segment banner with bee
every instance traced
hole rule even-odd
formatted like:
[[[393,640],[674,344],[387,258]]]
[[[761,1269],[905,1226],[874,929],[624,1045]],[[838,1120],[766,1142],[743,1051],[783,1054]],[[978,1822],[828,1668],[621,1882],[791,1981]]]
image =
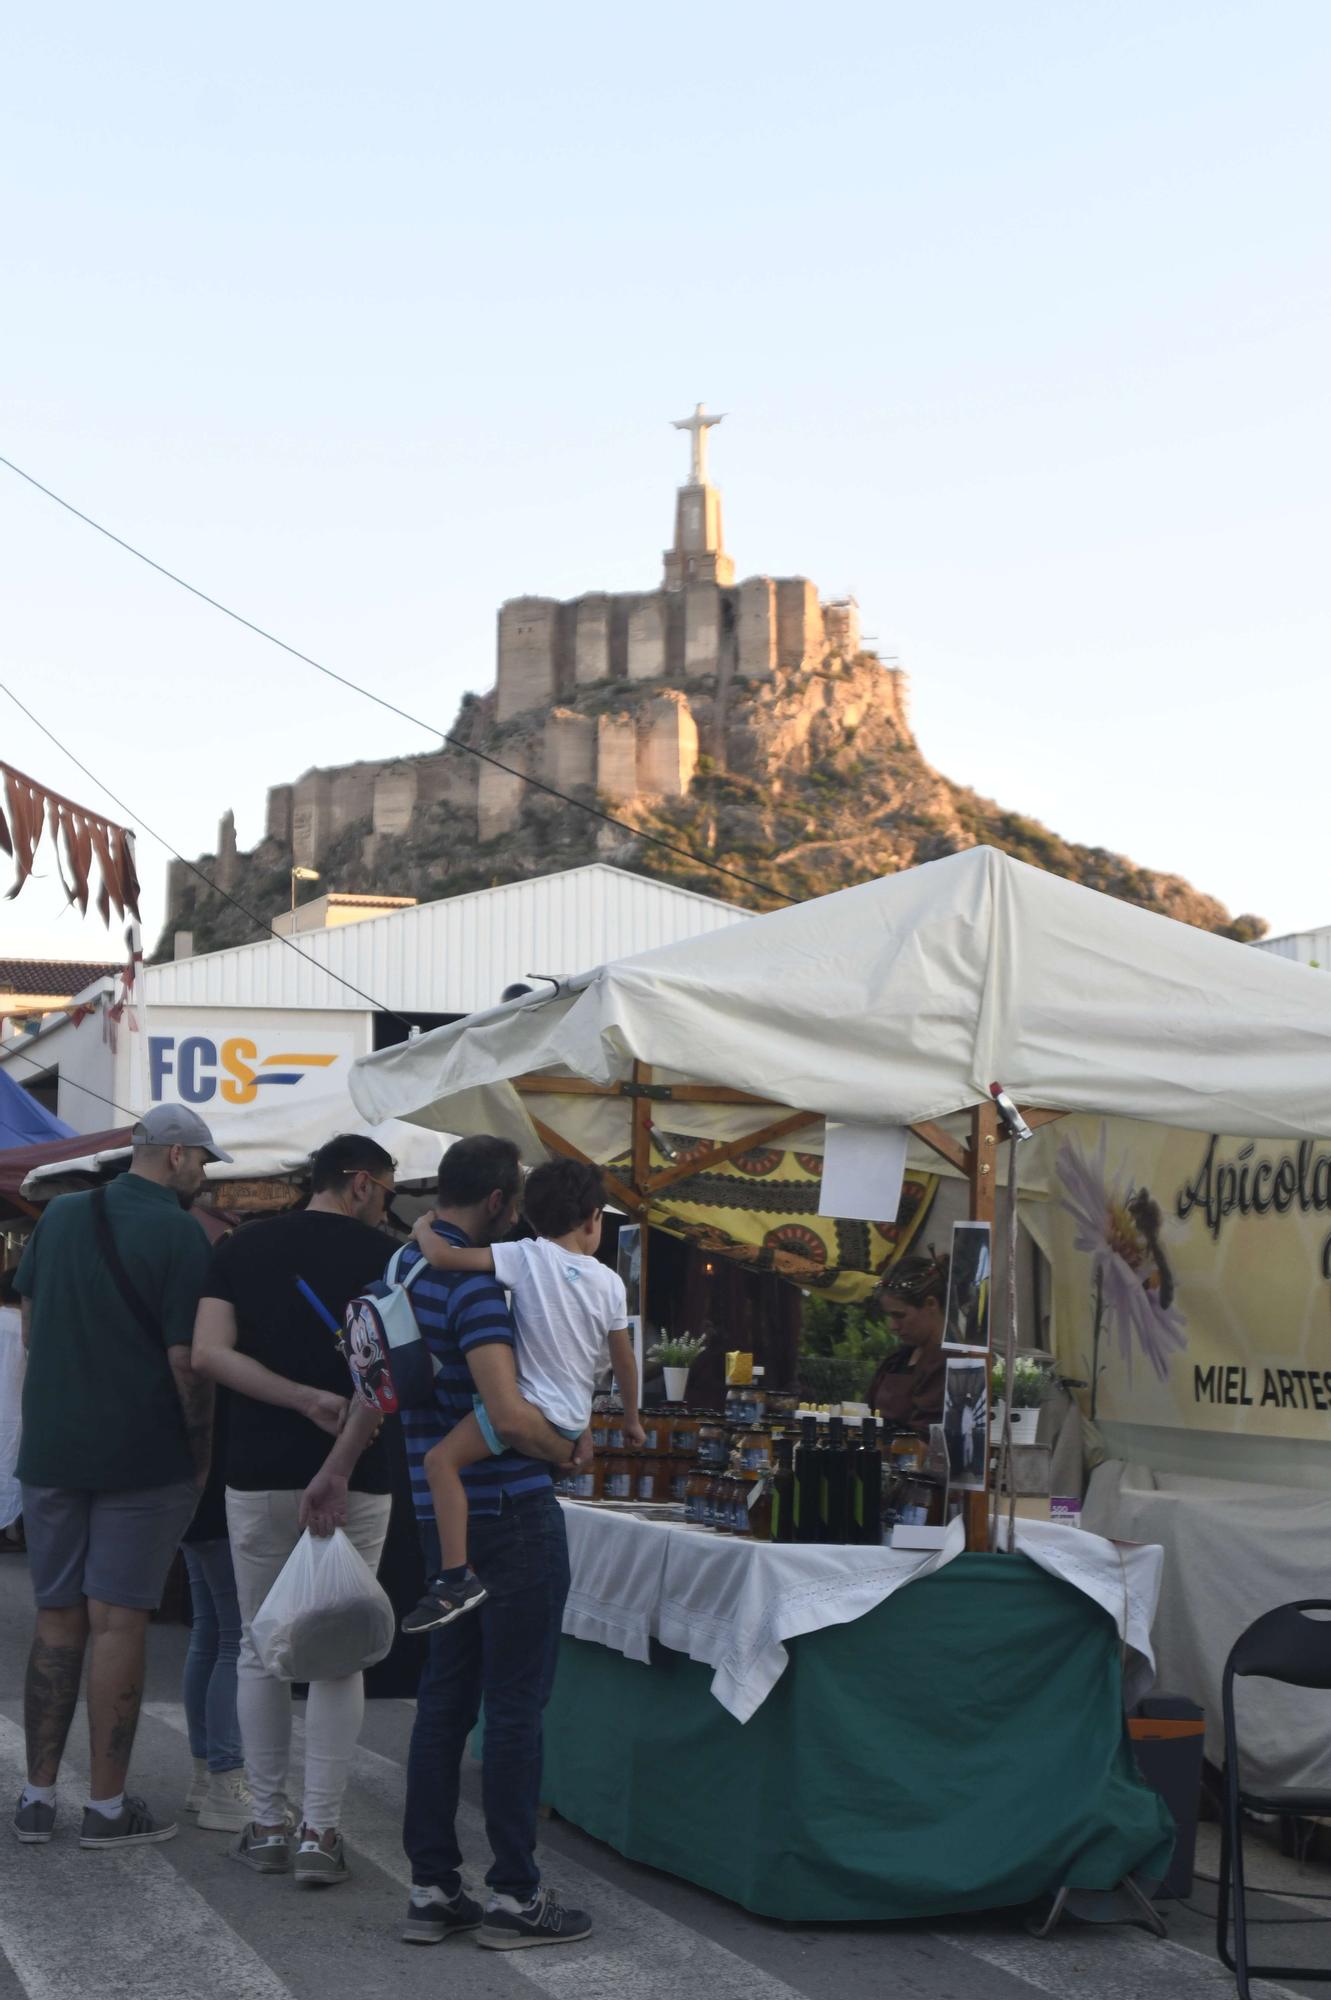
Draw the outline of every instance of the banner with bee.
[[[1291,1438],[1331,1439],[1331,1143],[1234,1139],[1124,1121],[1074,1116],[1050,1126],[1049,1209],[1059,1372],[1087,1384],[1083,1402],[1101,1421]]]

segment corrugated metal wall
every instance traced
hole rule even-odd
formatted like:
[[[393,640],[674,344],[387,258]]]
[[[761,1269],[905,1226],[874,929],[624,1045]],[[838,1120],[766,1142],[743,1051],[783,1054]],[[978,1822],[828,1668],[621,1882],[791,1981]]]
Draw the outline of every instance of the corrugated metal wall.
[[[324,967],[364,991],[379,1008],[465,1014],[497,1003],[505,986],[533,972],[570,975],[624,956],[722,928],[752,914],[716,899],[664,885],[600,863],[446,900],[329,931],[298,933],[295,942],[314,964],[274,939],[148,968],[148,1005],[324,1008],[356,1005],[355,998]]]
[[[1323,928],[1260,941],[1257,948],[1303,964],[1312,964],[1331,971],[1331,928]]]

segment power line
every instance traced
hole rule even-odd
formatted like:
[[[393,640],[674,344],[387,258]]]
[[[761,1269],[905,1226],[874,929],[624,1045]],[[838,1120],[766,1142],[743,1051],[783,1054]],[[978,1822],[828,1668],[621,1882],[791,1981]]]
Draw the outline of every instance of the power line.
[[[599,807],[573,797],[411,713],[359,683],[321,663],[197,587],[103,525],[1,454],[0,463],[70,514],[184,590],[268,642],[327,677],[449,745],[598,820],[692,864],[716,872],[789,906],[794,899],[776,888],[660,836],[643,831]]]
[[[138,1122],[141,1114],[131,1110],[104,1094],[65,1076],[60,1076],[61,1088],[72,1088],[106,1105],[120,1113],[133,1125]],[[11,1049],[5,1054],[4,1063],[15,1060],[25,1062],[31,1067],[44,1075],[49,1073],[49,1065],[40,1062],[34,1057],[21,1049]]]
[[[204,871],[177,851],[170,842],[143,819],[95,773],[4,683],[0,681],[0,689],[41,732],[133,821],[204,884],[238,910],[253,925],[292,950],[298,956],[410,1032],[412,1025],[401,1016],[294,944],[290,938],[276,931],[268,922],[251,911],[235,897],[209,878]]]

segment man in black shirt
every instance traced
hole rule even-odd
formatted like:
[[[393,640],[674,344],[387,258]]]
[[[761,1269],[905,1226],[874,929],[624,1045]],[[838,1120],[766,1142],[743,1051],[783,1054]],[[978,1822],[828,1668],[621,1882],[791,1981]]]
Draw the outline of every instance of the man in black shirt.
[[[227,1390],[226,1507],[243,1631],[238,1667],[238,1713],[255,1818],[240,1834],[234,1857],[261,1873],[286,1873],[292,1866],[286,1792],[291,1732],[291,1687],[265,1673],[251,1641],[251,1624],[311,1516],[302,1492],[331,1459],[338,1478],[337,1506],[310,1523],[326,1534],[336,1518],[372,1571],[378,1567],[391,1508],[389,1459],[373,1413],[358,1400],[349,1407],[351,1380],[332,1333],[296,1287],[301,1278],[338,1322],[349,1299],[382,1274],[392,1248],[379,1228],[393,1191],[393,1159],[370,1138],[349,1133],[330,1140],[313,1159],[311,1200],[304,1210],[245,1226],[216,1247],[199,1308],[194,1337],[194,1366]],[[348,1872],[338,1821],[350,1763],[363,1719],[364,1682],[360,1675],[311,1683],[307,1707],[304,1808],[293,1872],[307,1886],[342,1881]]]

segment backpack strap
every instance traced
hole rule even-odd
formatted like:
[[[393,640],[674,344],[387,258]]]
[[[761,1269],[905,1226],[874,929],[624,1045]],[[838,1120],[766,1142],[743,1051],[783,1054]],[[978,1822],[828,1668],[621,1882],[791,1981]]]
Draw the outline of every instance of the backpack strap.
[[[161,1326],[136,1288],[125,1267],[116,1244],[107,1207],[107,1188],[103,1183],[92,1192],[91,1199],[93,1217],[99,1248],[122,1300],[142,1330],[149,1338],[157,1351],[162,1352],[164,1348]]]
[[[406,1250],[417,1247],[410,1242],[400,1246],[390,1259],[384,1275],[387,1283],[399,1285],[403,1290],[408,1290],[422,1272],[431,1268],[428,1260],[422,1252],[417,1251],[417,1261],[405,1275],[400,1275],[400,1261]]]

